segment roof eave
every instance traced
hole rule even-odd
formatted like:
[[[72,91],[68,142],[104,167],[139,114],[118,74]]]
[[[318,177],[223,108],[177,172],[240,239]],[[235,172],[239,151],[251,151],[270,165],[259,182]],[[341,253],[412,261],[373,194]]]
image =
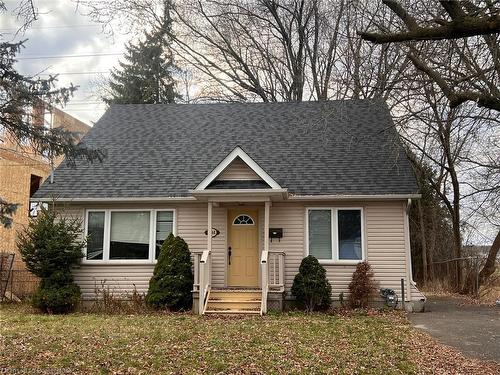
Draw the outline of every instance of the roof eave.
[[[145,202],[143,203],[152,202],[190,202],[197,201],[196,197],[188,196],[178,196],[176,197],[103,197],[67,198],[68,197],[60,198],[55,197],[45,198],[31,198],[30,201],[33,202],[44,202],[67,203],[92,203],[135,202]]]
[[[334,200],[344,200],[348,201],[361,200],[367,201],[372,200],[398,200],[417,199],[421,198],[421,194],[413,193],[408,194],[366,194],[362,195],[358,194],[348,194],[326,195],[290,195],[287,200],[296,201],[311,201]]]

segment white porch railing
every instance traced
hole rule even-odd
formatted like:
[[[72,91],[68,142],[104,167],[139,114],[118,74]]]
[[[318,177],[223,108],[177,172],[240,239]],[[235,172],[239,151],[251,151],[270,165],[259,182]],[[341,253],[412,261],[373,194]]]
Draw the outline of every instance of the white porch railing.
[[[268,272],[269,290],[274,291],[283,292],[285,287],[285,252],[279,251],[269,251],[268,258],[268,266],[269,274]]]
[[[262,291],[261,314],[267,313],[267,299],[269,291],[283,292],[285,284],[284,277],[285,265],[284,258],[286,253],[279,251],[267,251],[263,250],[261,258],[261,281]]]
[[[191,251],[193,266],[193,277],[194,275],[193,290],[194,292],[199,291],[199,266],[201,258],[203,251]]]
[[[261,284],[262,293],[261,300],[261,315],[267,313],[267,298],[269,286],[268,273],[269,272],[268,259],[269,251],[262,251],[261,259],[260,264],[261,262],[261,279],[262,277]]]
[[[211,252],[208,250],[201,252],[193,253],[194,259],[194,279],[193,290],[198,292],[199,314],[203,314],[209,294],[211,286]]]

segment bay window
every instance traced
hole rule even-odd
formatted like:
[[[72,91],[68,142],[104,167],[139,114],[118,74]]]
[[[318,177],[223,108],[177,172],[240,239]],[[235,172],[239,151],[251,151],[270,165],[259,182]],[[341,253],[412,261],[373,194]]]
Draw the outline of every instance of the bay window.
[[[138,262],[150,262],[157,259],[161,245],[168,235],[174,232],[174,210],[154,210],[88,210],[86,218],[86,233],[88,237],[86,251],[86,260],[90,262],[108,261],[113,262],[125,261]]]
[[[355,263],[364,260],[363,241],[363,217],[361,208],[307,208],[307,254],[315,256],[321,263]]]

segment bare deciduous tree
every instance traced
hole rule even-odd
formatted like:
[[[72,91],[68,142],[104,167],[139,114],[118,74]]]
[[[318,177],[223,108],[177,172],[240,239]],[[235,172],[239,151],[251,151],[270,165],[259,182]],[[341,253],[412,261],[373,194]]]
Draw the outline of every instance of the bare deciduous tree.
[[[243,1],[239,0],[187,0],[176,4],[171,14],[174,21],[172,46],[181,65],[190,67],[203,77],[204,85],[198,97],[205,100],[242,101],[252,100],[267,101],[289,101],[380,97],[394,102],[393,89],[400,87],[401,74],[411,63],[398,46],[378,46],[365,43],[356,35],[356,29],[370,27],[374,14],[384,13],[390,18],[391,14],[378,4],[367,8],[346,0],[337,1],[297,0],[278,1],[268,0]],[[128,28],[144,24],[144,16],[154,25],[159,17],[154,15],[166,1],[145,0],[129,2],[122,0],[114,0],[104,5],[91,1],[79,0],[80,4],[94,20],[110,25],[117,19],[124,19]]]
[[[428,164],[435,173],[429,174],[422,170],[430,185],[446,207],[451,218],[453,234],[453,257],[459,260],[462,256],[462,234],[465,224],[462,215],[473,215],[471,202],[478,202],[491,208],[498,217],[500,209],[491,202],[500,194],[500,186],[496,177],[477,185],[475,178],[479,175],[492,172],[490,170],[500,168],[500,160],[490,160],[484,155],[500,152],[498,143],[493,137],[488,140],[483,136],[496,132],[499,122],[494,112],[467,104],[457,108],[450,108],[446,97],[440,92],[438,87],[429,82],[424,88],[424,96],[415,98],[403,104],[404,112],[399,121],[401,134],[414,153],[410,153],[414,167],[419,168]],[[462,285],[460,269],[456,267],[457,288]]]
[[[406,42],[409,50],[408,54],[416,68],[423,72],[435,82],[447,97],[452,108],[468,101],[476,102],[479,106],[500,111],[500,7],[498,1],[453,1],[443,0],[438,2],[425,0],[416,1],[402,5],[396,0],[384,0],[383,2],[398,18],[400,22],[396,24],[382,21],[378,24],[379,32],[362,31],[359,35],[366,40],[378,44]],[[428,54],[414,47],[416,42],[426,41],[431,44],[439,43],[440,39],[454,48],[447,55],[437,54]],[[475,53],[481,51],[480,59],[471,59],[471,52]],[[390,25],[389,30],[385,25]]]

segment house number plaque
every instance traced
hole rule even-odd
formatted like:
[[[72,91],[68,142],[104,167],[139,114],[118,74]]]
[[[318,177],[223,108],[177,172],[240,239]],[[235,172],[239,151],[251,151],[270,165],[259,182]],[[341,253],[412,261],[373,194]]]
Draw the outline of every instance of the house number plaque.
[[[212,238],[217,237],[220,233],[220,231],[218,229],[214,228],[212,228],[211,231]],[[205,230],[204,233],[206,235],[208,235],[208,230]]]

